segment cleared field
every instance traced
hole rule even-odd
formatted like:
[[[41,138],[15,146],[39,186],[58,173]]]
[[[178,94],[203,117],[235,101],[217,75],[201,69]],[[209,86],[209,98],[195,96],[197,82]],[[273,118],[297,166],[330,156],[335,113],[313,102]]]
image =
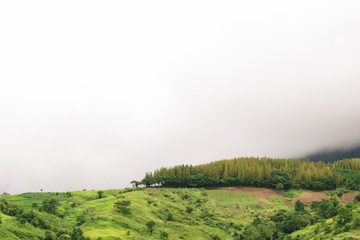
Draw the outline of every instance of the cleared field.
[[[209,192],[208,190],[208,195],[211,199],[215,199],[215,200],[217,204],[227,204],[240,203],[245,204],[250,203],[255,201],[255,199],[253,195],[249,192],[236,191],[222,190],[210,190]]]
[[[349,202],[353,201],[354,197],[358,194],[356,193],[345,193],[340,199],[343,204],[345,204]]]
[[[219,188],[213,191],[219,190],[223,190],[231,192],[240,192],[249,193],[253,195],[253,197],[258,198],[262,198],[281,197],[285,197],[281,193],[273,189],[262,188],[248,187],[226,187],[222,188]]]
[[[318,192],[304,191],[306,192],[302,192],[300,196],[292,199],[292,201],[285,200],[284,203],[287,205],[294,205],[297,200],[299,200],[305,204],[308,205],[310,205],[312,201],[320,201],[323,199],[327,200],[328,199],[331,197],[324,192]],[[353,201],[354,197],[358,194],[354,193],[346,193],[340,198],[339,198],[342,204],[344,205],[349,202]]]

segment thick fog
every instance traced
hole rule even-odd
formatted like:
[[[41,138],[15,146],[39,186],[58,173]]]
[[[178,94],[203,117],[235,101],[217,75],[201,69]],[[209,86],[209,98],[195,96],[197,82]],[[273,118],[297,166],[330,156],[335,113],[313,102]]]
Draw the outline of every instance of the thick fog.
[[[146,172],[163,166],[204,163],[220,159],[245,156],[296,157],[321,149],[353,145],[360,142],[360,1],[297,1],[38,1],[3,1],[0,6],[0,192],[16,193],[34,191],[62,191],[88,189],[103,189],[127,187],[132,179],[141,180]]]

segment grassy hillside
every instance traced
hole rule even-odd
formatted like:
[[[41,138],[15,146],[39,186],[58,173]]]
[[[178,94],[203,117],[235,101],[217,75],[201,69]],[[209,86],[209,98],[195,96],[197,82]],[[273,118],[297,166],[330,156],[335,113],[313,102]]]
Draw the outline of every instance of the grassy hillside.
[[[0,230],[0,239],[121,239],[260,239],[250,231],[252,226],[270,226],[269,221],[273,215],[280,211],[285,214],[294,212],[294,200],[307,197],[313,192],[298,190],[289,190],[282,193],[272,189],[250,188],[227,188],[208,190],[203,189],[175,188],[141,188],[137,189],[109,190],[103,191],[104,198],[99,199],[98,191],[80,191],[68,193],[28,193],[0,198],[3,205],[5,199],[8,209],[14,209],[15,205],[23,213],[12,216],[0,212],[1,219]],[[279,236],[273,238],[301,239],[310,236],[316,236],[325,229],[327,223],[333,229],[336,220],[331,219],[317,219],[313,224],[299,231]],[[43,203],[50,199],[56,199],[59,203],[57,210],[51,214],[44,211]],[[338,231],[336,236],[345,233],[351,236],[357,236],[356,217],[346,224],[354,224],[346,231]],[[130,201],[130,206],[119,210],[115,206],[118,201]],[[156,224],[151,235],[147,223],[152,221]],[[353,209],[355,217],[359,211],[355,204]],[[329,236],[334,234],[334,229],[327,234],[322,236]],[[75,235],[80,228],[83,234]],[[309,206],[305,208],[314,216]],[[329,196],[338,190],[328,192]],[[314,193],[314,197],[320,195]]]
[[[9,203],[13,203],[26,212],[31,210],[37,213],[51,225],[51,231],[56,232],[62,231],[71,233],[74,228],[80,227],[84,233],[84,236],[93,239],[159,239],[162,232],[166,232],[169,239],[218,239],[232,239],[231,237],[236,231],[240,233],[246,224],[254,219],[257,214],[265,215],[277,208],[289,209],[279,197],[271,197],[255,198],[250,192],[222,190],[188,189],[165,189],[151,188],[138,191],[110,190],[104,191],[105,198],[98,199],[97,191],[85,191],[71,192],[71,196],[65,193],[27,193],[1,198]],[[1,214],[2,222],[0,229],[0,239],[44,239],[46,229],[36,228],[29,222],[22,224],[14,217]],[[60,204],[55,215],[44,212],[39,210],[44,200],[53,198],[59,200]],[[123,200],[131,200],[130,213],[126,214],[116,211],[113,204]],[[156,224],[152,236],[146,224],[146,223],[153,220]],[[79,226],[78,222],[80,216],[85,216],[84,223]]]

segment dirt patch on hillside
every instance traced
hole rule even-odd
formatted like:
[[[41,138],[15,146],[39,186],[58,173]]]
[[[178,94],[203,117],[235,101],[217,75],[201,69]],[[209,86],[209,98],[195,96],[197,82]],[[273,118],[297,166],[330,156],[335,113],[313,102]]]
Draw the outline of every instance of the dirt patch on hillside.
[[[305,204],[308,205],[310,205],[312,201],[320,201],[323,199],[327,200],[327,199],[331,198],[324,192],[304,192],[298,197],[292,199],[294,200],[290,201],[284,200],[284,203],[287,205],[294,205],[297,200],[299,200]],[[353,199],[356,195],[356,193],[346,193],[340,198],[339,198],[342,204],[344,205],[349,202],[353,201]]]
[[[320,201],[323,199],[329,199],[330,197],[324,192],[304,192],[298,197],[292,199],[294,200],[290,201],[285,200],[284,203],[287,205],[294,205],[297,200],[299,200],[303,203],[307,205],[311,204],[312,201]]]
[[[356,193],[345,193],[340,199],[343,205],[344,205],[349,202],[353,201],[354,197],[358,194]]]
[[[284,197],[284,195],[273,189],[262,188],[248,187],[225,187],[221,188],[217,188],[213,190],[220,190],[235,191],[239,191],[252,193],[255,198],[261,198],[280,197]]]

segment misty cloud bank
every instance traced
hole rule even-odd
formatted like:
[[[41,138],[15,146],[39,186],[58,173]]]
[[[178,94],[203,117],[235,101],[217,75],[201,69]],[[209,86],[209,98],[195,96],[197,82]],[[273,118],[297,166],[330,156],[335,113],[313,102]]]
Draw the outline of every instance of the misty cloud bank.
[[[21,6],[10,2],[0,4],[0,30],[3,36],[0,40],[0,159],[1,165],[0,192],[58,191],[128,187],[131,180],[143,178],[145,172],[164,166],[204,163],[220,159],[244,156],[296,157],[328,147],[349,146],[360,142],[360,69],[360,31],[359,1],[245,2],[229,2],[225,3],[204,1],[170,3],[166,1],[133,3],[83,1],[51,3],[45,2],[23,2]]]

